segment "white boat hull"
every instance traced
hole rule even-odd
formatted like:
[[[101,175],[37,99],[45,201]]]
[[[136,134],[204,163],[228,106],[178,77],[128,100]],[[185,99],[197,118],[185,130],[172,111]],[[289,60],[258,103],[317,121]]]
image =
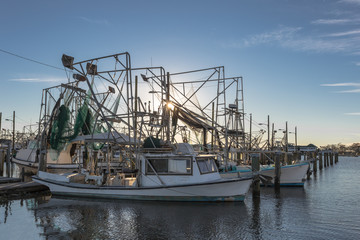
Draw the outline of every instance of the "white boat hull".
[[[193,184],[170,186],[148,187],[133,187],[111,186],[99,186],[86,184],[70,183],[62,182],[46,179],[42,179],[37,176],[33,176],[33,180],[44,185],[48,186],[53,195],[57,195],[98,198],[119,199],[146,200],[175,201],[243,201],[249,189],[253,178],[221,179],[217,181]]]
[[[282,166],[281,168],[280,181],[280,186],[304,186],[305,177],[309,167],[309,163],[302,163],[298,164]],[[269,167],[271,168],[266,168],[262,170],[261,170],[260,174],[267,176],[272,177],[271,183],[274,184],[275,174],[275,168],[273,167]]]
[[[69,172],[78,171],[79,169],[79,165],[77,164],[61,164],[47,163],[47,168],[48,172],[53,173],[65,173]],[[16,164],[21,168],[23,167],[25,168],[25,172],[31,172],[34,174],[36,174],[38,170],[38,162],[32,162],[15,158],[14,159],[13,157],[12,162]],[[112,168],[116,168],[120,166],[120,162],[114,162],[110,164],[111,169]],[[98,163],[98,167],[106,168],[106,163]]]
[[[309,163],[305,162],[303,163],[283,166],[281,167],[280,182],[280,186],[303,186],[307,171],[309,167]],[[242,177],[252,175],[252,171],[245,167],[238,170],[226,172],[219,174],[224,178],[231,178]],[[274,185],[275,173],[275,167],[263,167],[260,172],[260,174],[271,177],[272,179],[270,185]]]

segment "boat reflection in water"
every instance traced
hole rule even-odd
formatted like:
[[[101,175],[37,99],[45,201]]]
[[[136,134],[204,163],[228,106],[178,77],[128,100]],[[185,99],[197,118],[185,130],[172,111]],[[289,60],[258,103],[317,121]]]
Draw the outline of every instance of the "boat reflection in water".
[[[163,202],[129,201],[125,200],[115,201],[98,200],[93,202],[89,200],[52,197],[48,202],[41,203],[37,207],[33,209],[40,226],[43,227],[45,238],[94,239],[205,239],[234,239],[234,234],[238,234],[237,238],[245,238],[249,233],[247,222],[249,217],[247,208],[245,204],[241,202],[213,203],[205,203]]]
[[[283,231],[290,228],[302,233],[304,225],[297,225],[305,214],[296,214],[302,211],[309,212],[307,205],[299,205],[306,197],[305,189],[281,189],[280,193],[271,188],[265,188],[260,198],[248,195],[245,202],[225,202],[221,203],[203,202],[159,202],[118,200],[114,201],[106,200],[91,200],[83,198],[48,197],[35,204],[33,210],[39,226],[43,228],[43,234],[45,238],[94,239],[149,239],[278,239],[292,237],[293,231]],[[294,221],[286,218],[292,217],[298,220]]]
[[[0,225],[1,239],[272,239],[358,239],[360,232],[360,211],[358,204],[360,188],[354,188],[354,182],[358,182],[360,165],[359,158],[344,158],[340,159],[338,164],[320,171],[309,180],[305,182],[304,188],[280,188],[279,192],[271,188],[262,188],[259,196],[246,195],[245,202],[165,202],[161,201],[93,200],[81,198],[56,198],[52,196],[31,198],[24,200],[0,201]]]

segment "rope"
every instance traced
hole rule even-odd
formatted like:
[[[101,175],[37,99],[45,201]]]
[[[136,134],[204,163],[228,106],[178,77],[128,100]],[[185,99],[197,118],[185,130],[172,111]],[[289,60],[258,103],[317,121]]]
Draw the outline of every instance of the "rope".
[[[33,62],[39,64],[49,67],[57,69],[63,71],[64,69],[54,66],[44,63],[38,61],[25,57],[12,53],[2,49],[0,49],[1,52],[6,53],[13,56],[24,59],[25,60]]]

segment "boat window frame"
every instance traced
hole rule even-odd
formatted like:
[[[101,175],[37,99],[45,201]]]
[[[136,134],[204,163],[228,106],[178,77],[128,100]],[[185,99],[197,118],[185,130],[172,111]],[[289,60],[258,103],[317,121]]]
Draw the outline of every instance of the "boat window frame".
[[[197,158],[196,156],[196,161],[199,171],[199,172],[201,175],[206,174],[210,174],[214,173],[219,172],[219,170],[217,166],[215,161],[215,157],[213,156],[198,156]],[[212,159],[213,161],[213,163],[215,167],[215,171],[203,172],[202,171],[199,165],[199,159],[200,161],[202,160],[204,161],[206,159]]]
[[[182,156],[181,158],[176,156],[172,156],[170,157],[146,157],[145,164],[145,175],[160,175],[165,176],[163,175],[174,176],[188,176],[193,175],[193,158],[190,156]],[[169,164],[169,160],[188,160],[190,163],[190,172],[182,173],[173,173],[169,172]],[[168,161],[167,164],[168,172],[153,172],[151,166],[150,168],[149,163],[152,164],[151,161],[151,160],[156,159],[166,160]],[[156,170],[154,166],[153,166],[155,170]]]

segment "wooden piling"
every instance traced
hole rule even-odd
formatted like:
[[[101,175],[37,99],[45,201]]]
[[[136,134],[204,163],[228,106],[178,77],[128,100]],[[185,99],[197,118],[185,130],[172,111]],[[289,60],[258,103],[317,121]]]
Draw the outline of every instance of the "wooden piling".
[[[333,165],[334,157],[334,155],[332,151],[330,154],[330,165]]]
[[[25,169],[26,168],[22,167],[21,172],[21,181],[24,182],[25,174]]]
[[[47,158],[45,150],[41,150],[39,163],[38,168],[39,171],[43,171],[46,172],[47,170],[47,161],[46,156]]]
[[[285,161],[287,165],[291,165],[292,163],[292,156],[287,153],[285,153]]]
[[[335,156],[335,165],[338,161],[338,153],[336,151]]]
[[[328,167],[327,166],[327,157],[328,153],[326,152],[324,152],[324,168]]]
[[[47,170],[47,147],[45,131],[43,131],[41,135],[40,148],[36,150],[39,151],[40,156],[39,159],[38,171],[41,171],[46,172]]]
[[[331,166],[330,165],[330,153],[328,153],[327,156],[327,167]]]
[[[319,170],[322,170],[323,169],[323,165],[322,152],[319,152]]]
[[[281,169],[280,158],[280,154],[276,154],[275,157],[275,177],[274,184],[275,188],[279,188],[280,187],[280,183]]]
[[[252,155],[251,157],[252,165],[251,163],[252,168],[252,172],[255,173],[256,173],[254,177],[253,186],[253,195],[260,195],[260,179],[259,175],[260,167],[260,156],[258,153],[257,156]]]
[[[317,171],[317,157],[315,152],[313,152],[313,171],[315,175]]]
[[[7,148],[6,159],[6,173],[7,177],[10,177],[10,143]]]
[[[310,165],[312,164],[310,164],[307,171],[306,176],[307,174],[307,180],[310,180],[311,179],[311,175],[312,173]]]
[[[0,176],[3,176],[3,170],[4,164],[5,154],[3,150],[1,148],[0,153]]]

